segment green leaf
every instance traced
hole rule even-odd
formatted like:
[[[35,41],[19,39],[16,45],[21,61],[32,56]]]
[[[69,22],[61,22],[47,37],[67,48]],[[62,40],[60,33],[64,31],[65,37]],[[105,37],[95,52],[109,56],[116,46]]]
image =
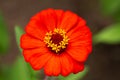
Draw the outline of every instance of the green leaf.
[[[9,39],[10,41],[9,36],[6,25],[3,19],[3,17],[0,13],[0,53],[4,53],[8,50],[9,46]]]
[[[19,48],[20,52],[22,52],[22,49],[20,47],[20,38],[23,33],[24,35],[24,31],[20,28],[22,27],[17,26],[16,25],[15,30],[16,41]],[[39,71],[34,71],[31,66],[23,61],[20,62],[24,62],[24,65],[25,63],[27,70],[29,71],[28,75],[29,74],[31,78],[31,80],[37,80],[37,73],[38,75]]]
[[[23,58],[24,57],[18,57],[17,61],[16,61],[11,70],[9,74],[10,74],[10,80],[31,80],[31,77],[29,71],[27,67],[27,65]]]
[[[116,11],[117,13],[119,9],[120,11],[120,0],[100,0],[101,4],[101,9],[102,7],[103,13],[105,13],[107,15],[112,15],[116,13]]]
[[[85,71],[80,72],[76,74],[70,74],[70,75],[66,77],[60,76],[57,78],[60,80],[80,80],[87,74],[88,70],[89,70],[87,66],[86,66],[84,70]]]
[[[22,27],[16,26],[15,27],[15,31],[16,41],[20,51],[22,52],[21,48],[20,47],[20,39],[21,35],[25,32],[20,28]]]
[[[7,80],[5,78],[5,74],[2,68],[0,66],[0,80]]]
[[[32,69],[32,67],[28,64],[27,63],[27,67],[29,71],[31,78],[31,80],[39,80],[41,76],[37,74],[41,73],[39,72],[41,71],[36,71]]]
[[[108,27],[99,32],[98,34],[94,35],[93,40],[94,45],[95,44],[100,43],[115,44],[116,44],[120,43],[120,23],[116,24],[115,24]]]
[[[119,11],[115,12],[117,13],[113,15],[113,19],[117,22],[120,22],[120,8]]]
[[[35,71],[31,68],[29,64],[25,62],[22,56],[19,56],[15,62],[14,64],[10,65],[2,64],[0,67],[0,80],[25,80],[23,79],[28,80],[39,80],[40,78],[38,74],[39,71]]]
[[[1,64],[0,69],[0,80],[10,80],[10,72],[12,67],[10,66],[12,65]],[[6,78],[6,76],[7,76],[7,77]]]

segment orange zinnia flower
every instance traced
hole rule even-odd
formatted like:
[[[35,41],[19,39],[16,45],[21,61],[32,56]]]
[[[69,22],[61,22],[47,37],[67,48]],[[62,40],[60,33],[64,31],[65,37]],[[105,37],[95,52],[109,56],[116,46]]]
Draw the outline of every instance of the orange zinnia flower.
[[[23,54],[26,61],[29,62],[34,70],[39,70],[42,68],[43,68],[46,75],[51,76],[57,76],[60,74],[64,76],[66,76],[70,74],[71,73],[77,73],[83,70],[84,68],[84,63],[92,49],[92,44],[91,33],[90,29],[86,26],[86,21],[77,15],[73,13],[70,11],[56,10],[52,9],[48,9],[37,13],[36,15],[31,18],[25,29],[25,31],[26,33],[22,35],[20,43],[21,47],[23,50]]]

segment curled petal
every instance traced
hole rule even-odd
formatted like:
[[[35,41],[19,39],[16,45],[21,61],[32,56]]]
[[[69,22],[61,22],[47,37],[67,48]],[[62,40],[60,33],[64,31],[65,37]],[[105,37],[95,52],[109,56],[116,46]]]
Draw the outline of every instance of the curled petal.
[[[44,47],[45,46],[44,42],[38,39],[32,37],[26,34],[23,34],[21,38],[21,43],[20,44],[21,48],[25,49],[36,48],[43,46]]]
[[[29,59],[34,56],[32,55],[40,54],[38,55],[42,55],[48,53],[48,49],[45,47],[38,47],[40,48],[28,49],[24,49],[23,52],[24,57],[27,62],[31,60]]]
[[[53,76],[51,75],[55,76],[58,76],[59,75],[61,71],[61,67],[60,60],[59,56],[55,55],[54,54],[51,58],[46,64],[44,68],[45,73],[49,76]]]
[[[81,62],[74,61],[74,65],[73,72],[75,74],[82,71],[84,68],[84,63],[79,63]]]
[[[64,11],[62,10],[55,10],[55,11],[57,18],[57,28],[60,24],[62,19],[62,17],[64,13]]]
[[[87,52],[86,48],[77,46],[78,47],[72,47],[69,45],[66,51],[73,59],[78,61],[81,62],[85,62],[88,56],[88,50]]]
[[[78,16],[75,14],[69,11],[67,11],[63,14],[62,19],[60,25],[59,24],[58,28],[62,28],[63,29],[67,32],[71,29],[74,28],[78,21]]]
[[[70,74],[72,72],[73,68],[73,61],[69,55],[65,53],[62,53],[60,57],[61,67],[61,75],[66,76]]]
[[[77,46],[81,47],[85,47],[87,49],[88,53],[91,53],[92,49],[92,34],[87,26],[83,26],[81,27],[77,27],[73,30],[69,31],[71,32],[68,32],[67,36],[68,35],[70,39],[69,41],[69,44],[73,47]]]
[[[52,31],[55,27],[56,29],[56,25],[57,17],[55,13],[55,10],[51,9],[46,9],[48,10],[44,10],[39,13],[39,17],[41,21],[45,28],[46,26],[47,30]],[[34,17],[33,16],[33,18],[34,18]]]
[[[31,35],[31,36],[41,40],[43,40],[45,35],[48,30],[46,28],[43,24],[41,19],[39,20],[33,19],[32,18],[26,27],[25,30],[27,34]],[[39,17],[39,16],[38,15],[38,17]]]
[[[74,25],[74,29],[71,29],[69,32],[68,30],[67,34],[70,38],[73,34],[74,33],[77,31],[81,31],[79,30],[84,27],[86,25],[86,21],[80,17],[78,19],[78,25],[77,23],[75,27]]]
[[[52,54],[48,53],[47,53],[43,55],[38,54],[32,55],[32,57],[30,59],[30,63],[33,69],[36,70],[40,70],[49,60],[52,56]]]

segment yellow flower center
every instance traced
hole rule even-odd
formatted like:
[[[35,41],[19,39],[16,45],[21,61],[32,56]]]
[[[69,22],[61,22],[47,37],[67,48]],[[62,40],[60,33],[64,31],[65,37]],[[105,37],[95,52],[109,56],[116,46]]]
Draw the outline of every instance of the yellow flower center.
[[[68,37],[67,35],[66,37],[66,32],[62,29],[54,29],[54,31],[47,32],[45,37],[44,40],[45,44],[46,42],[47,47],[49,47],[53,52],[58,53],[62,51],[66,48],[67,45],[69,40]]]

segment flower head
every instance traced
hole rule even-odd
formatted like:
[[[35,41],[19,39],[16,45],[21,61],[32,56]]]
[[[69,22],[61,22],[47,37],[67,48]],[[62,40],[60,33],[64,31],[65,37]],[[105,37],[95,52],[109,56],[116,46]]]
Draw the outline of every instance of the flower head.
[[[83,70],[84,68],[84,63],[86,60],[92,49],[92,45],[91,32],[89,28],[87,27],[86,22],[86,21],[74,13],[70,11],[56,10],[52,9],[49,9],[39,12],[31,18],[25,29],[25,34],[22,35],[20,43],[21,47],[23,50],[23,54],[26,61],[31,64],[32,68],[35,70],[39,70],[43,68],[46,75],[51,76],[57,76],[60,74],[64,76],[66,76],[70,74],[71,73],[77,73]]]

